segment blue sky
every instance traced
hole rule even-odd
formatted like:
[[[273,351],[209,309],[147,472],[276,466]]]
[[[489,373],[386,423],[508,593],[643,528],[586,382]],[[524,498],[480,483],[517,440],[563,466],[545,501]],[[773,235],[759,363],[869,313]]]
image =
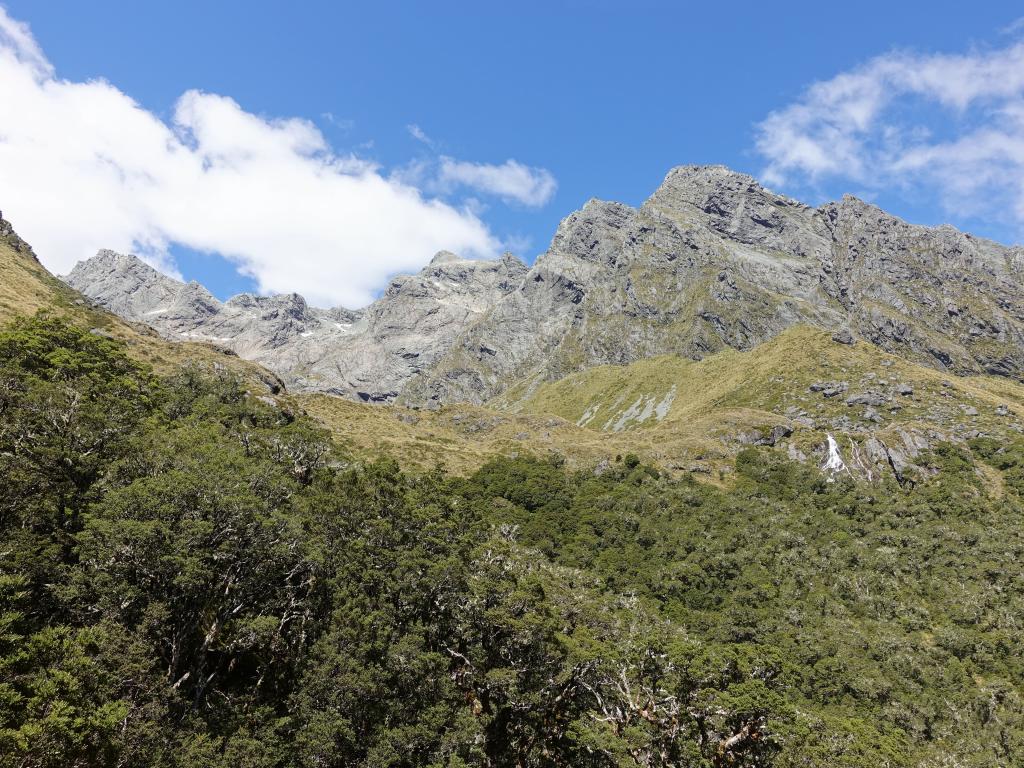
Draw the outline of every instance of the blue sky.
[[[954,174],[972,171],[935,150],[984,127],[995,109],[1002,117],[1020,94],[969,96],[966,110],[880,65],[872,75],[870,62],[899,55],[905,68],[923,67],[932,54],[981,57],[1007,50],[1019,40],[1021,7],[1013,3],[914,2],[689,4],[664,2],[370,3],[175,2],[166,3],[0,0],[9,17],[29,30],[56,80],[83,84],[100,78],[164,123],[172,124],[182,95],[191,91],[228,97],[248,116],[310,120],[327,144],[316,151],[373,164],[375,178],[394,179],[473,218],[448,222],[468,248],[499,250],[509,246],[528,261],[544,250],[559,220],[593,196],[639,205],[674,164],[719,162],[770,181],[772,187],[817,204],[851,191],[911,220],[931,224],[947,221],[1003,241],[1019,241],[1023,215],[986,212],[982,199],[1016,205],[1015,181],[996,179],[947,195]],[[112,224],[93,235],[83,222],[81,241],[110,235],[132,240],[156,262],[205,283],[222,298],[242,289],[289,290],[289,270],[318,248],[299,233],[284,264],[269,264],[274,256],[248,255],[244,244],[226,261],[216,250],[234,247],[212,224],[185,235],[171,225],[147,219],[122,233]],[[845,162],[830,164],[817,155],[792,155],[786,145],[796,119],[802,139],[841,143],[827,124],[835,97],[808,96],[808,87],[847,73],[860,74],[882,89],[911,92],[872,124]],[[358,243],[330,279],[343,280],[365,267],[371,273],[349,292],[323,290],[320,303],[347,297],[351,303],[381,287],[386,274],[424,260],[422,254],[358,257]],[[444,157],[457,169],[501,168],[512,159],[541,187],[503,195],[493,186],[443,172]],[[6,170],[0,153],[0,206],[15,223],[32,220],[39,206],[19,193],[19,169]],[[909,136],[930,135],[924,154],[919,139],[897,159],[880,148],[892,134],[891,122]],[[764,123],[774,112],[785,125],[766,141]],[[273,231],[266,238],[289,249],[288,232]],[[423,228],[442,240],[446,230],[425,220]],[[269,217],[262,202],[250,204],[260,223]],[[295,289],[309,291],[311,277],[296,277]],[[558,185],[553,192],[543,187],[545,171]],[[393,239],[379,248],[403,248],[403,241]],[[269,210],[289,213],[287,200]]]

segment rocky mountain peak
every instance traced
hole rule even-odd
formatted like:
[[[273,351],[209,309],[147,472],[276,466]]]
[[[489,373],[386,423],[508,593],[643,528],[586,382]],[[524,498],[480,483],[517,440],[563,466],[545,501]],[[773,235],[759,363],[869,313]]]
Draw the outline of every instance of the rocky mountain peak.
[[[127,319],[148,323],[167,338],[207,341],[226,347],[275,371],[294,389],[328,391],[374,402],[391,400],[403,390],[408,380],[449,350],[458,335],[519,284],[528,267],[510,253],[497,260],[470,260],[442,251],[416,275],[399,275],[392,280],[382,297],[364,310],[313,308],[298,293],[264,296],[244,292],[222,303],[197,282],[183,283],[161,273],[134,256],[104,250],[76,266],[64,281]]]
[[[119,264],[126,266],[144,265],[143,261],[133,254],[123,254],[106,248],[98,250],[95,256],[89,260],[92,266],[96,268],[107,265]]]
[[[720,164],[684,164],[670,168],[660,186],[695,187],[748,186],[760,188],[760,184],[754,177]]]
[[[741,201],[759,201],[771,204],[809,208],[803,203],[773,192],[761,185],[753,176],[732,170],[722,165],[683,165],[671,169],[650,199],[657,204],[669,205],[673,207],[692,206],[705,213],[721,215],[727,210],[735,210]]]
[[[134,255],[118,253],[108,249],[102,249],[93,257],[76,265],[70,274],[63,278],[70,285],[115,313],[128,319],[145,322],[150,318],[167,313],[177,305],[176,316],[194,310],[208,314],[208,306],[217,300],[198,284],[190,288],[177,280],[163,274]]]
[[[308,322],[314,318],[304,297],[296,293],[262,296],[243,292],[229,299],[225,306],[241,309],[248,310],[266,320],[270,320],[281,317],[289,317],[297,321]]]
[[[429,263],[431,266],[435,265],[462,261],[461,257],[449,251],[443,250],[436,253]]]
[[[557,269],[572,269],[580,263],[606,264],[614,261],[615,255],[619,249],[626,230],[636,214],[636,209],[624,204],[592,198],[579,210],[569,215],[560,222],[547,252],[538,259],[538,265]]]
[[[721,166],[674,167],[641,208],[594,198],[561,221],[547,250],[530,268],[509,253],[496,260],[470,260],[442,250],[416,274],[395,277],[378,301],[361,311],[309,309],[299,297],[236,297],[223,304],[128,257],[104,254],[76,268],[67,281],[129,319],[146,321],[171,338],[203,338],[224,344],[276,371],[293,388],[333,392],[374,402],[403,398],[409,403],[484,402],[514,389],[519,398],[541,383],[600,363],[621,364],[664,353],[700,358],[725,348],[750,349],[801,323],[850,334],[908,359],[959,373],[983,372],[1024,377],[1024,293],[1018,276],[1024,268],[1023,253],[952,229],[913,226],[851,195],[817,209],[770,191],[752,177]]]

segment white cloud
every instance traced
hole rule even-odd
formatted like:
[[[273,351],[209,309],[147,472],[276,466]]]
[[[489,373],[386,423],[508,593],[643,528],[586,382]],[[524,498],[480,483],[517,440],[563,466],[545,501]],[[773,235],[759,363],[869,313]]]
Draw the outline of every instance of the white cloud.
[[[28,25],[10,18],[3,7],[0,7],[0,46],[39,77],[44,77],[52,75],[53,69],[32,35]]]
[[[781,186],[841,179],[871,189],[903,187],[927,194],[934,191],[949,212],[966,216],[983,216],[1024,226],[1024,41],[1001,48],[960,54],[922,54],[896,52],[876,57],[862,66],[810,86],[799,100],[771,114],[758,126],[757,149],[768,160],[763,176],[767,183]]]
[[[406,126],[408,132],[413,138],[429,147],[434,148],[434,141],[427,135],[419,125],[415,124],[410,124]]]
[[[529,167],[511,159],[500,165],[494,165],[461,161],[441,156],[437,182],[443,187],[462,186],[496,196],[506,201],[514,201],[530,207],[539,207],[549,202],[556,192],[557,184],[552,174],[546,169]]]
[[[511,158],[501,165],[463,161],[438,153],[438,144],[417,124],[409,124],[405,127],[412,137],[433,151],[429,157],[421,157],[411,161],[391,174],[393,179],[441,194],[447,194],[459,189],[466,189],[530,207],[541,207],[550,201],[557,190],[557,181],[548,169],[527,166]],[[478,213],[484,205],[479,201],[468,200],[466,204]]]
[[[417,187],[383,175],[379,167],[355,157],[336,155],[313,123],[299,119],[272,119],[248,113],[230,98],[189,90],[179,100],[168,124],[105,81],[73,82],[59,79],[25,25],[16,22],[0,9],[0,206],[52,271],[62,273],[101,247],[137,252],[167,267],[166,252],[171,243],[225,256],[255,278],[262,292],[298,291],[315,303],[363,306],[395,272],[418,270],[436,250],[449,249],[466,255],[493,256],[502,245],[474,212],[425,197]]]

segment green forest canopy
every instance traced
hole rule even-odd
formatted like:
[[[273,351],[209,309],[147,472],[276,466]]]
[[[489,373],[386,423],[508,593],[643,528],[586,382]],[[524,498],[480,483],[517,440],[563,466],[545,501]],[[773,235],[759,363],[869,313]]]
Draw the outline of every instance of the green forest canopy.
[[[14,321],[0,336],[0,766],[863,766],[1006,766],[1024,754],[1022,520],[1024,444],[943,445],[928,459],[938,474],[912,489],[827,479],[766,449],[742,452],[729,489],[667,476],[629,455],[603,472],[569,472],[556,456],[495,458],[468,479],[437,471],[406,475],[388,458],[368,463],[343,454],[317,425],[277,401],[252,395],[228,372],[191,367],[161,379],[128,358],[119,344],[49,316]],[[999,475],[1003,494],[987,493],[975,468]]]

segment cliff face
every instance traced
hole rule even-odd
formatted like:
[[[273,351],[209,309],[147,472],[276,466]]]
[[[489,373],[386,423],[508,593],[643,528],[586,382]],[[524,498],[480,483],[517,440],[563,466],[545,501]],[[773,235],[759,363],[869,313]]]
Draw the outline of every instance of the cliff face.
[[[547,252],[529,269],[511,255],[496,261],[466,261],[442,252],[417,275],[396,278],[378,301],[362,311],[310,309],[301,298],[240,296],[222,304],[197,285],[170,280],[132,258],[103,253],[77,267],[67,279],[72,286],[123,316],[149,323],[169,337],[213,340],[273,369],[295,389],[332,392],[366,400],[423,404],[525,397],[542,383],[602,363],[627,363],[666,352],[697,359],[724,348],[750,349],[801,323],[860,337],[910,360],[957,373],[988,372],[1020,379],[1024,370],[1024,300],[1020,278],[1024,252],[947,228],[912,226],[850,196],[816,209],[764,189],[752,178],[719,166],[676,168],[640,208],[593,200],[562,221]]]

